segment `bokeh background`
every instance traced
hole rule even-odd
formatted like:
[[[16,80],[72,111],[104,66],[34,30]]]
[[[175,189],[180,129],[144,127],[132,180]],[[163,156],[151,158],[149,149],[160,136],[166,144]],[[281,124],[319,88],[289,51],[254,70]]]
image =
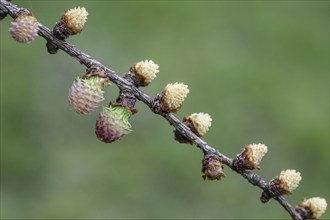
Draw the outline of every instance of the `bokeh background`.
[[[301,172],[303,179],[300,185],[288,199],[294,206],[304,197],[322,196],[329,202],[329,1],[13,1],[18,5],[30,9],[42,24],[52,28],[64,10],[83,5],[89,12],[88,22],[81,34],[71,37],[68,41],[122,75],[132,64],[141,60],[151,59],[160,65],[160,73],[148,88],[142,90],[154,97],[169,82],[185,82],[191,91],[178,114],[179,119],[194,112],[207,112],[213,117],[213,124],[204,140],[227,156],[234,157],[246,144],[264,142],[270,149],[262,162],[259,174],[266,180],[272,179],[283,169],[296,169]],[[69,108],[67,98],[68,89],[76,76],[84,73],[85,68],[62,51],[55,55],[47,55],[44,38],[38,38],[30,44],[21,44],[14,41],[7,32],[12,18],[8,17],[1,22],[1,219],[39,218],[112,219],[134,218],[153,219],[165,218],[206,219],[290,219],[283,208],[273,201],[265,205],[259,202],[260,190],[225,167],[227,177],[220,181],[203,181],[200,170],[202,154],[196,147],[177,143],[173,138],[173,128],[162,118],[154,114],[142,103],[137,103],[139,113],[130,118],[135,132],[112,144],[105,144],[96,139],[94,132],[95,120],[100,110],[86,116],[77,115]],[[116,85],[106,90],[105,105],[116,98],[118,91]],[[329,218],[329,208],[323,218]]]

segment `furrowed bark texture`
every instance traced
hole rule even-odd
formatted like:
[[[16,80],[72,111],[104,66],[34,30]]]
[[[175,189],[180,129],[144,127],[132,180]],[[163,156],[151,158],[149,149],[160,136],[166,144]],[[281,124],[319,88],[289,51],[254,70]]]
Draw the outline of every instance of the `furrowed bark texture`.
[[[203,140],[196,135],[184,124],[172,114],[166,114],[155,111],[154,102],[152,98],[137,88],[131,83],[119,76],[112,70],[107,67],[87,54],[86,54],[74,46],[64,41],[57,39],[52,33],[50,29],[39,23],[39,30],[38,35],[44,38],[48,42],[62,50],[77,60],[88,68],[92,66],[100,66],[104,68],[109,79],[121,89],[131,92],[139,100],[146,104],[151,110],[153,112],[160,115],[168,121],[173,127],[179,131],[181,135],[196,144],[197,147],[205,154],[214,154],[218,155],[223,163],[246,179],[251,184],[258,187],[263,191],[268,192],[268,183],[258,175],[248,170],[244,170],[240,172],[235,171],[232,164],[232,159],[224,155],[209,145]],[[17,12],[23,9],[4,0],[0,0],[0,11],[11,16],[12,18],[16,18],[18,16]],[[274,198],[290,215],[295,220],[303,220],[302,216],[281,196]]]

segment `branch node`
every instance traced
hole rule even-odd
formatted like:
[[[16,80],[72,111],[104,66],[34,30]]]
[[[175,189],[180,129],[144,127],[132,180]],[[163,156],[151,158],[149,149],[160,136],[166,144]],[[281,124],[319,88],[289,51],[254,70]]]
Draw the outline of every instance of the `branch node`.
[[[87,73],[82,76],[81,78],[85,79],[88,78],[95,76],[97,76],[101,78],[106,79],[107,85],[103,85],[105,86],[109,86],[110,85],[110,81],[106,74],[106,72],[104,68],[105,67],[103,67],[99,65],[93,65],[88,68],[87,69]]]
[[[223,171],[224,166],[219,156],[215,154],[206,154],[203,159],[202,162],[202,168],[203,176],[202,176],[204,180],[208,179],[209,180],[219,180],[223,177],[226,177],[225,173]]]
[[[119,95],[116,100],[117,101],[110,104],[113,106],[122,106],[126,107],[130,110],[133,115],[139,111],[135,108],[134,107],[136,103],[136,99],[135,95],[130,92],[131,91],[121,90]]]
[[[7,15],[9,13],[3,12],[5,11],[0,10],[0,21],[4,19]]]
[[[262,203],[267,203],[272,197],[268,191],[263,191],[261,196],[260,199]]]
[[[233,160],[232,162],[233,170],[239,173],[242,173],[246,168],[246,166],[244,161],[241,157],[241,155],[237,155]]]
[[[302,218],[302,220],[309,219],[314,219],[313,216],[313,212],[309,209],[305,207],[303,208],[298,207],[298,208],[295,209],[295,210]]]
[[[180,143],[186,144],[190,144],[192,145],[193,143],[194,142],[188,139],[184,136],[183,136],[181,131],[180,133],[180,131],[176,129],[177,130],[172,131],[174,132],[174,139]]]
[[[46,45],[48,53],[51,54],[56,54],[58,52],[59,48],[58,46],[50,41],[47,41]]]
[[[163,113],[160,106],[160,101],[162,97],[159,93],[154,99],[152,103],[152,105],[151,109],[153,113],[157,114],[162,115]]]
[[[16,19],[17,17],[24,16],[32,16],[32,13],[28,10],[24,8],[20,8],[16,13],[16,17],[13,18]]]

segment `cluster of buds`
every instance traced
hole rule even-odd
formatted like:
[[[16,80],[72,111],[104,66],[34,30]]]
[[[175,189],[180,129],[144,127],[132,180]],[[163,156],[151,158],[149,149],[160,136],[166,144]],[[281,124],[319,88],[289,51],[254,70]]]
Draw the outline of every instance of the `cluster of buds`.
[[[114,103],[110,102],[109,107],[103,107],[103,110],[100,114],[96,122],[96,126],[95,131],[97,138],[101,141],[107,143],[111,143],[121,138],[125,135],[131,133],[131,125],[128,121],[132,114],[136,113],[138,111],[134,108],[136,101],[136,97],[128,91],[124,90],[120,90],[120,94],[119,95]],[[124,78],[129,81],[133,83],[136,87],[146,86],[155,78],[157,73],[159,72],[158,67],[160,67],[151,60],[149,60],[139,62],[131,67],[129,71],[125,74]]]
[[[297,188],[298,187],[301,180],[302,179],[300,173],[295,170],[293,170],[287,169],[289,170],[284,170],[280,172],[279,176],[272,180],[268,183],[268,190],[263,192],[261,196],[260,200],[264,203],[268,202],[270,198],[277,198],[278,196],[287,195],[291,194],[293,190]]]
[[[71,35],[75,35],[79,33],[83,30],[84,24],[86,23],[87,19],[88,13],[84,7],[78,7],[66,11],[62,16],[60,20],[56,25],[53,30],[53,34],[59,39],[63,40],[67,38]]]
[[[111,143],[121,138],[132,131],[130,123],[128,121],[132,114],[136,113],[138,111],[134,108],[136,101],[136,97],[129,90],[121,89],[119,94],[115,102],[110,102],[109,106],[103,108],[96,121],[95,134],[100,141],[107,143]],[[103,88],[110,85],[110,82],[105,70],[100,67],[91,67],[86,74],[76,79],[73,83],[69,90],[69,104],[74,111],[80,114],[86,114],[92,112],[99,106],[104,99],[104,93]],[[137,87],[146,86],[157,76],[159,66],[150,60],[149,60],[139,62],[131,67],[127,74],[123,77]]]
[[[298,187],[301,180],[301,174],[295,170],[282,170],[279,175],[268,183],[267,189],[261,194],[260,200],[264,203],[268,202],[272,198],[276,198],[283,195],[289,195]],[[267,146],[260,144],[252,144],[248,145],[243,149],[241,153],[236,156],[233,160],[232,164],[233,168],[238,172],[242,172],[247,169],[253,170],[254,169],[260,169],[259,165],[262,159],[268,151]],[[304,219],[319,219],[326,209],[327,205],[326,200],[322,198],[316,197],[315,198],[305,199],[299,204],[297,205],[296,210],[300,215]]]
[[[87,20],[88,13],[84,7],[78,7],[65,11],[65,12],[62,16],[59,22],[57,22],[52,32],[57,39],[63,40],[67,39],[69,36],[78,34],[82,31],[85,24]],[[52,43],[48,41],[46,45],[48,50],[49,54],[54,54],[58,52],[58,47]]]
[[[215,154],[206,154],[203,159],[202,162],[202,170],[203,176],[202,176],[204,180],[208,179],[209,180],[220,180],[221,178],[226,176],[224,172],[223,173],[224,166],[219,156]]]
[[[95,132],[98,139],[103,142],[107,143],[111,143],[119,139],[125,135],[130,133],[132,130],[131,131],[131,126],[128,120],[132,113],[128,107],[120,105],[110,104],[110,106],[108,107],[103,107],[103,109],[98,118],[96,122],[96,127]]]
[[[137,87],[144,87],[150,84],[150,82],[156,78],[156,74],[159,72],[158,68],[160,67],[151,60],[144,60],[146,61],[141,61],[132,66],[130,70],[130,71],[126,74],[130,76],[134,83]]]
[[[35,39],[38,34],[38,32],[39,28],[37,19],[29,12],[26,10],[22,10],[18,12],[19,16],[12,22],[9,31],[10,31],[10,35],[18,42],[23,43],[29,43]]]
[[[110,82],[101,68],[96,67],[94,68],[90,68],[86,74],[80,77],[77,77],[70,88],[68,97],[71,108],[76,112],[80,114],[87,114],[95,110],[100,104],[104,99],[104,94],[103,88],[110,85]]]
[[[259,165],[263,157],[264,157],[268,150],[267,146],[259,143],[260,144],[251,144],[246,146],[239,155],[236,156],[233,161],[232,164],[235,170],[240,172],[246,169],[252,169],[250,170],[256,169],[260,169]]]
[[[211,126],[212,119],[210,115],[209,114],[200,112],[201,113],[194,113],[190,115],[183,118],[183,123],[195,134],[199,137],[203,137],[207,132],[208,131],[210,126]],[[192,144],[193,142],[186,138],[182,136],[182,134],[177,130],[174,131],[175,139],[180,143],[188,143]]]
[[[95,132],[99,140],[108,143],[112,142],[131,132],[131,126],[128,122],[128,118],[137,111],[134,107],[136,101],[136,97],[131,91],[123,88],[115,102],[110,102],[109,107],[104,107],[97,120]],[[68,99],[70,107],[77,113],[85,115],[95,110],[99,107],[104,99],[104,88],[110,85],[109,79],[101,68],[93,67],[88,70],[86,74],[76,78],[69,89]],[[189,92],[188,86],[182,83],[172,83],[166,85],[161,94],[154,98],[155,108],[159,114],[175,113],[180,109],[184,100]],[[66,40],[70,35],[75,35],[81,32],[87,20],[88,13],[84,7],[76,7],[65,12],[52,30],[53,35],[60,40]],[[22,12],[18,12],[18,16],[12,24],[10,28],[10,33],[14,39],[20,42],[27,43],[31,42],[38,35],[39,25],[36,19],[30,12],[23,10]],[[159,66],[151,60],[145,60],[132,65],[130,69],[123,77],[129,82],[136,87],[145,87],[154,79],[159,71]],[[184,122],[197,136],[202,137],[211,125],[211,119],[208,114],[200,113],[196,113],[184,118]],[[54,54],[59,50],[58,46],[49,40],[46,45],[49,53]],[[4,18],[7,14],[1,10],[0,19]]]
[[[154,100],[154,109],[156,112],[165,113],[174,113],[178,111],[181,107],[184,100],[189,92],[188,86],[182,83],[176,83],[178,82],[174,83],[171,83],[166,85],[161,94],[157,96]]]
[[[304,199],[297,205],[296,210],[303,218],[304,219],[320,219],[320,218],[324,213],[325,212],[327,207],[327,203],[325,199],[324,198],[316,197],[312,197],[314,198]]]

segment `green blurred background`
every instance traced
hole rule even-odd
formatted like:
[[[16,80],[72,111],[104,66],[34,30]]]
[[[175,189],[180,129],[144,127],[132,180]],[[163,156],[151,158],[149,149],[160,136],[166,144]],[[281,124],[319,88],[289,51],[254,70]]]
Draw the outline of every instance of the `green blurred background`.
[[[329,1],[73,1],[12,1],[18,6],[29,8],[42,24],[52,27],[66,9],[84,5],[90,14],[84,30],[80,35],[71,37],[68,41],[122,75],[132,64],[141,60],[151,59],[161,66],[159,76],[144,91],[153,97],[169,82],[183,82],[189,85],[190,93],[177,117],[181,118],[194,112],[207,112],[213,117],[213,124],[204,140],[227,156],[234,157],[246,144],[262,142],[270,148],[262,163],[259,173],[265,180],[270,180],[283,169],[292,168],[301,172],[303,179],[300,185],[288,199],[294,206],[304,197],[322,196],[329,202]],[[130,118],[135,132],[112,144],[105,144],[97,140],[94,133],[95,120],[100,109],[87,116],[77,115],[69,108],[67,98],[68,89],[76,76],[84,73],[85,68],[62,51],[55,55],[47,55],[44,38],[38,38],[29,45],[16,43],[7,32],[12,18],[7,17],[1,23],[1,218],[63,219],[136,218],[267,219],[290,218],[274,200],[265,205],[258,201],[261,191],[225,167],[227,177],[220,181],[203,181],[200,170],[202,154],[196,147],[177,143],[173,138],[172,128],[163,118],[153,114],[143,103],[137,103],[139,113]],[[116,85],[106,90],[106,104],[117,97],[118,91]],[[329,218],[329,208],[322,218]]]

